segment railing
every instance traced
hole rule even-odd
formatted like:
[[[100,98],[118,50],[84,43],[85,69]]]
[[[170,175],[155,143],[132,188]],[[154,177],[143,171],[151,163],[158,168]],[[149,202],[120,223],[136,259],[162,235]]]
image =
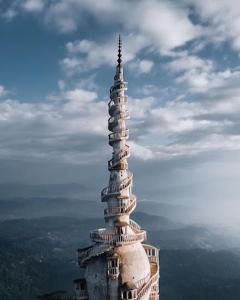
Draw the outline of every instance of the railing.
[[[93,257],[99,256],[100,255],[111,250],[112,248],[112,246],[110,245],[103,244],[99,245],[93,245],[95,246],[88,248],[90,249],[83,250],[79,249],[78,252],[78,259],[79,265],[84,265],[85,262],[89,260]]]
[[[115,94],[122,90],[127,90],[127,83],[125,82],[120,82],[119,84],[111,87],[110,92],[110,97],[111,99],[114,95],[115,97]]]
[[[119,267],[110,267],[112,268],[108,268],[108,276],[114,279],[116,279],[119,275],[120,274]]]
[[[159,261],[159,260],[158,256],[149,256],[148,259],[149,257],[149,262],[152,263],[158,263]]]
[[[123,120],[128,118],[129,117],[129,113],[126,109],[125,111],[123,111],[109,118],[108,123],[108,129],[111,131],[113,131],[113,128],[117,126],[119,122],[119,120],[123,121]]]
[[[108,110],[110,116],[113,116],[123,112],[126,111],[126,105],[123,101],[123,103],[119,103],[115,104],[115,103],[110,106]]]
[[[112,146],[115,141],[119,141],[123,139],[128,139],[129,135],[129,130],[127,129],[123,130],[120,130],[122,131],[112,133],[108,135],[109,137],[109,144]]]
[[[145,277],[137,281],[135,284],[138,289],[142,287],[145,283],[147,283],[150,278],[151,274],[149,272]]]
[[[136,234],[119,234],[100,232],[102,231],[97,230],[90,233],[90,238],[96,242],[102,242],[107,243],[111,245],[117,245],[126,244],[139,241],[144,241],[146,238],[146,231],[142,231]]]
[[[74,300],[79,300],[88,299],[88,295],[86,290],[78,290],[75,294]]]
[[[122,104],[126,104],[127,102],[128,97],[126,96],[121,96],[119,97],[115,97],[109,101],[108,106],[109,108],[114,105]]]
[[[107,200],[108,198],[109,197],[115,194],[117,194],[124,190],[124,189],[129,188],[130,185],[132,181],[132,174],[129,170],[128,172],[129,174],[127,178],[123,179],[120,183],[121,184],[114,184],[104,188],[101,193],[101,197],[103,202]]]
[[[108,169],[110,170],[119,163],[119,161],[125,158],[129,157],[129,146],[127,145],[125,145],[125,148],[121,150],[116,154],[114,156],[111,160],[108,161]]]
[[[131,219],[129,220],[129,224],[133,231],[136,232],[136,233],[141,231],[141,228],[139,224]]]
[[[110,207],[105,209],[104,212],[105,218],[107,218],[116,215],[120,215],[130,213],[136,206],[136,199],[135,195],[132,194],[131,197],[129,204],[129,205],[122,206],[122,205],[118,207]]]
[[[157,283],[158,283],[158,270],[150,279],[138,292],[137,300],[140,300],[152,286],[153,285]]]
[[[150,296],[149,300],[159,300],[159,294],[154,292],[155,293],[151,293]]]

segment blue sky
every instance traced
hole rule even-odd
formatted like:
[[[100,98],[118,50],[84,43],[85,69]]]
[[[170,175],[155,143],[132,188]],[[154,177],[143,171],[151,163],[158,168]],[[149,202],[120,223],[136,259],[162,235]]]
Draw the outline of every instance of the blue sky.
[[[240,126],[239,117],[240,109],[239,86],[240,72],[239,64],[240,44],[240,6],[236,0],[199,0],[165,1],[159,0],[121,1],[121,5],[113,0],[94,1],[90,0],[21,0],[11,1],[1,0],[0,5],[0,35],[1,39],[0,58],[0,144],[0,167],[2,171],[1,182],[45,183],[58,182],[78,182],[88,187],[90,181],[98,193],[107,180],[106,162],[112,152],[107,144],[107,110],[108,92],[113,79],[116,57],[117,35],[121,33],[123,40],[123,53],[125,76],[129,84],[129,106],[131,117],[129,123],[132,153],[131,166],[135,175],[135,187],[140,198],[150,198],[157,201],[188,204],[202,210],[204,214],[209,216],[209,211],[217,211],[220,218],[232,219],[239,201],[240,188],[237,179],[239,175]]]

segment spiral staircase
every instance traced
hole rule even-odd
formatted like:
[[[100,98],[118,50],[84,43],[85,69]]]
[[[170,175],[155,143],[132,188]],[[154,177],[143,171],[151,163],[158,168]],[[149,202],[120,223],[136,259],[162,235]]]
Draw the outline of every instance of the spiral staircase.
[[[108,273],[109,278],[117,281],[120,273],[119,267],[121,264],[120,258],[116,256],[115,250],[116,248],[143,242],[147,238],[146,231],[141,229],[139,225],[129,217],[136,207],[136,197],[132,192],[132,184],[133,174],[128,168],[128,164],[127,160],[130,155],[130,150],[126,142],[129,137],[129,131],[126,127],[126,121],[129,117],[129,113],[127,107],[128,98],[124,93],[127,88],[127,83],[124,81],[123,74],[121,47],[121,40],[119,40],[118,64],[116,70],[116,74],[114,78],[114,84],[110,90],[110,100],[108,104],[108,111],[110,116],[108,120],[108,128],[110,132],[108,136],[109,141],[109,145],[113,148],[112,157],[108,162],[108,169],[110,173],[109,185],[103,189],[101,193],[101,201],[106,203],[107,207],[104,211],[104,216],[107,228],[97,229],[90,232],[90,237],[93,243],[92,246],[78,250],[78,262],[81,267],[85,267],[100,256],[106,256],[108,260],[112,259]],[[126,287],[120,282],[120,293],[118,299],[125,300],[131,299],[140,300],[159,300],[158,284],[159,276],[159,250],[155,247],[148,245],[143,245],[149,260],[150,272],[145,276],[137,281],[133,287]],[[86,296],[86,292],[82,291],[77,294]],[[75,300],[87,299],[75,296]]]

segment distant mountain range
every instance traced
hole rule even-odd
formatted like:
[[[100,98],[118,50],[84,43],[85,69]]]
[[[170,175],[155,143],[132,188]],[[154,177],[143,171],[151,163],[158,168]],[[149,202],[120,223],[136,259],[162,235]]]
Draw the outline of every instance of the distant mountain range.
[[[37,295],[54,290],[65,289],[72,292],[72,280],[81,276],[81,272],[76,263],[76,248],[89,245],[89,231],[103,225],[103,218],[77,218],[56,216],[31,219],[21,219],[2,221],[0,228],[0,290],[1,300],[35,300]],[[161,247],[161,299],[168,300],[199,300],[203,299],[220,300],[239,300],[240,292],[240,251],[218,250],[214,247],[216,236],[203,228],[187,227],[179,227],[180,224],[174,224],[164,218],[153,216],[143,213],[136,213],[134,219],[142,223],[143,227],[147,226],[149,239],[153,243]]]
[[[72,280],[80,276],[81,272],[76,263],[76,249],[90,244],[89,231],[104,226],[103,212],[104,204],[100,202],[100,197],[93,202],[85,188],[75,184],[71,185],[48,185],[32,186],[14,185],[0,185],[0,300],[35,300],[37,295],[60,289],[72,290]],[[240,300],[240,240],[239,235],[231,235],[231,229],[219,228],[203,225],[197,226],[190,223],[187,217],[191,212],[190,208],[178,205],[170,205],[153,201],[139,201],[136,212],[131,217],[148,231],[148,238],[151,243],[161,247],[161,300]]]

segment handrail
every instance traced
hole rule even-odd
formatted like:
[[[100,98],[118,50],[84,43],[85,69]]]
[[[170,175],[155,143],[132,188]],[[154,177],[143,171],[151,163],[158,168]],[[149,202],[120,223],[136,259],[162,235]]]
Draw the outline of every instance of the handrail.
[[[122,112],[119,113],[119,112],[115,115],[111,116],[108,121],[108,127],[109,131],[112,131],[113,133],[114,127],[118,126],[119,122],[129,118],[129,113],[126,109],[126,111]]]
[[[137,281],[135,284],[138,289],[142,287],[142,285],[148,282],[151,276],[150,271],[145,277]]]
[[[127,129],[123,129],[125,130],[122,130],[118,132],[113,132],[108,135],[109,139],[109,144],[112,145],[113,145],[114,142],[117,141],[124,139],[128,139],[129,135],[129,130]]]
[[[118,96],[120,97],[115,97],[108,102],[108,106],[109,108],[113,105],[124,104],[128,103],[127,102],[128,97],[126,96]]]
[[[108,169],[110,169],[117,165],[119,162],[121,160],[125,158],[129,157],[130,154],[129,147],[128,145],[125,145],[124,149],[121,150],[117,153],[116,153],[112,159],[108,161]]]
[[[98,256],[102,254],[111,250],[113,248],[109,245],[103,244],[99,245],[94,245],[94,246],[82,251],[78,251],[78,260],[80,265],[84,264],[85,262],[93,257]]]
[[[112,116],[116,115],[127,110],[126,107],[126,103],[124,102],[120,102],[118,103],[114,103],[109,106],[108,111],[109,115]]]
[[[155,273],[156,274],[153,274],[149,280],[143,287],[138,290],[137,299],[138,300],[142,299],[142,298],[151,287],[158,282],[158,275],[159,277],[158,267]]]
[[[104,188],[101,193],[102,201],[103,201],[107,200],[105,199],[112,195],[117,194],[126,189],[131,185],[132,181],[132,176],[133,176],[131,172],[129,170],[128,172],[129,174],[127,178],[123,179],[120,183],[121,184],[117,184],[111,185],[109,186]]]
[[[130,243],[140,241],[142,241],[146,239],[146,231],[143,231],[142,229],[142,231],[136,234],[121,234],[107,233],[96,231],[91,232],[90,234],[90,238],[96,242],[104,242],[113,245],[118,245],[126,243]]]
[[[135,208],[136,204],[136,199],[135,195],[132,194],[129,203],[129,205],[124,206],[110,207],[105,209],[104,212],[105,218],[112,217],[110,216],[116,215],[120,215],[129,213]]]
[[[137,232],[141,231],[141,229],[140,225],[136,222],[134,220],[130,219],[129,222],[130,227],[136,232]]]

